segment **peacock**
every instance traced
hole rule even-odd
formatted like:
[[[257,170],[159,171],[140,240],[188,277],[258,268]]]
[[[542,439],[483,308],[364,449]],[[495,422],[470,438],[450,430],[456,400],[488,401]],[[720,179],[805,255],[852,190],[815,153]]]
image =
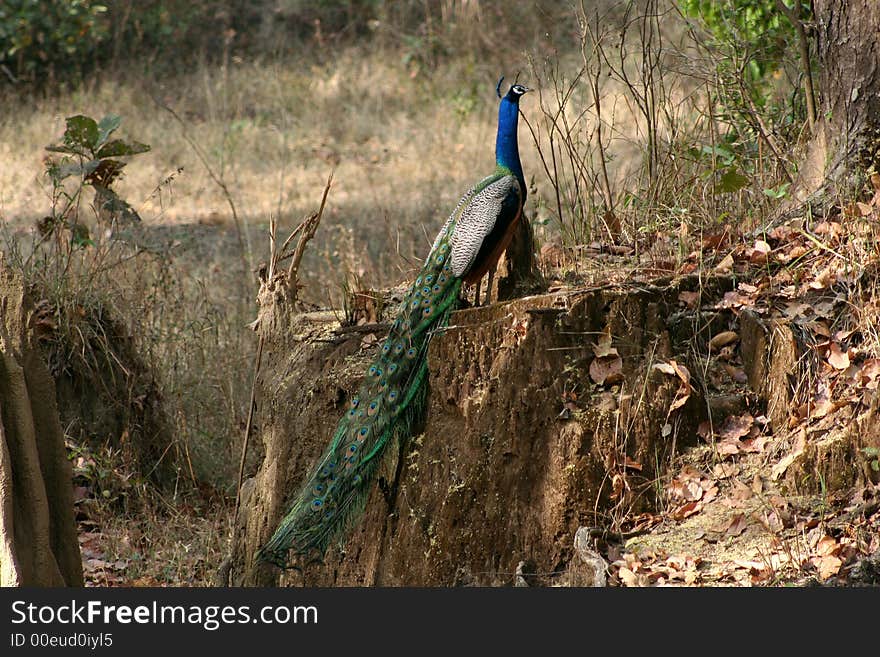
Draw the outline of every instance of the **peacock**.
[[[363,513],[371,487],[390,441],[407,439],[424,409],[428,374],[427,347],[432,335],[446,326],[450,313],[456,308],[463,285],[478,284],[485,274],[492,271],[511,239],[522,212],[527,192],[518,150],[517,133],[519,101],[529,89],[517,82],[501,97],[502,77],[495,90],[500,100],[497,130],[495,170],[467,191],[455,207],[435,239],[421,270],[403,298],[388,334],[338,425],[327,448],[272,536],[259,551],[256,558],[285,567],[290,550],[299,555],[312,554],[322,557],[331,541],[343,537]]]

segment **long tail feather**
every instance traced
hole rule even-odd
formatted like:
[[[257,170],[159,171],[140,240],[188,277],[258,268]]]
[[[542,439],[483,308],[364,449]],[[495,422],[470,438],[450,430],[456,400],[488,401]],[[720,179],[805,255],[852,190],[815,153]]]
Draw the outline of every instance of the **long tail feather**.
[[[374,479],[390,441],[406,439],[423,412],[423,400],[427,382],[427,347],[432,333],[447,323],[449,314],[455,307],[462,281],[452,275],[450,260],[450,237],[452,230],[450,225],[434,246],[416,281],[409,289],[378,355],[368,369],[348,410],[340,420],[331,440],[310,476],[271,538],[258,552],[257,558],[285,567],[290,550],[298,554],[314,551],[322,555],[333,540],[342,536],[359,518],[363,512]]]

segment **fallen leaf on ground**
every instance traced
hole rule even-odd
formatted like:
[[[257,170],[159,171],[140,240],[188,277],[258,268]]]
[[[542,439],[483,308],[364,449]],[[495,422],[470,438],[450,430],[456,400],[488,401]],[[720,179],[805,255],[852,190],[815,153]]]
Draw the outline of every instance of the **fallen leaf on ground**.
[[[837,370],[844,370],[850,366],[850,360],[848,354],[840,349],[840,347],[836,342],[832,342],[829,348],[828,363]]]
[[[720,274],[729,273],[732,271],[734,265],[734,261],[731,254],[727,254],[722,260],[715,268],[715,272]]]
[[[714,336],[709,343],[709,348],[711,352],[717,351],[721,348],[738,340],[739,336],[737,332],[733,331],[725,331]]]
[[[700,298],[700,292],[695,292],[683,291],[678,294],[678,300],[685,304],[687,308],[692,309],[690,310],[696,309]]]
[[[811,558],[811,563],[817,568],[819,579],[824,580],[837,574],[839,571],[843,563],[841,559],[835,556],[819,556]]]
[[[803,428],[798,435],[793,448],[791,452],[772,467],[771,472],[771,479],[775,481],[779,478],[804,450],[806,446],[806,432]]]
[[[725,533],[730,536],[739,536],[745,531],[748,526],[748,522],[744,513],[739,513],[734,515],[726,526]]]
[[[618,356],[618,352],[612,345],[612,338],[610,333],[610,329],[606,329],[600,336],[593,348],[594,355],[599,358],[603,358],[611,356]]]
[[[612,385],[623,380],[622,365],[622,359],[618,356],[611,356],[594,358],[589,367],[589,373],[592,380],[599,385]]]

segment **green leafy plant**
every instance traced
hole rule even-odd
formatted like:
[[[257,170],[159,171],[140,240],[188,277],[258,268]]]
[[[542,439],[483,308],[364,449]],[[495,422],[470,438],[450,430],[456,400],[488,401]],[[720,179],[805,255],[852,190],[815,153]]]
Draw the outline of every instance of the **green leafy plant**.
[[[751,55],[746,58],[746,69],[752,82],[757,83],[763,80],[778,67],[785,58],[787,45],[795,38],[794,28],[786,17],[778,8],[775,0],[727,0],[720,2],[708,0],[680,0],[679,5],[686,16],[700,20],[720,47],[737,47],[744,42],[750,44]],[[802,3],[809,12],[809,2]]]
[[[0,65],[9,78],[33,81],[53,77],[60,78],[81,72],[84,65],[93,59],[101,43],[108,38],[109,31],[105,16],[108,8],[103,4],[89,0],[4,0],[0,5]]]
[[[108,115],[98,121],[82,114],[66,118],[66,128],[60,143],[46,147],[48,151],[61,154],[61,158],[48,158],[46,172],[53,185],[53,214],[42,221],[41,232],[50,232],[62,225],[67,227],[71,232],[74,243],[85,244],[89,241],[86,226],[80,219],[78,210],[83,188],[90,185],[95,191],[94,205],[98,219],[110,225],[120,221],[134,221],[139,219],[135,210],[112,189],[112,185],[120,176],[126,164],[120,157],[132,156],[149,151],[151,146],[138,142],[110,138],[120,125],[122,119],[116,115]],[[65,180],[75,177],[79,182],[71,192],[64,185]]]
[[[704,73],[713,79],[710,100],[713,118],[722,128],[717,137],[734,156],[737,163],[735,170],[717,152],[713,157],[713,172],[719,176],[715,181],[715,194],[729,194],[742,190],[751,191],[753,200],[769,202],[783,198],[794,179],[796,165],[787,156],[792,144],[803,136],[805,122],[811,130],[815,119],[815,104],[811,73],[809,29],[811,13],[810,3],[799,0],[678,0],[678,7],[691,26],[695,40],[706,55],[707,69]]]
[[[875,472],[880,472],[880,448],[874,447],[867,447],[862,449],[862,451],[868,459],[869,467]]]

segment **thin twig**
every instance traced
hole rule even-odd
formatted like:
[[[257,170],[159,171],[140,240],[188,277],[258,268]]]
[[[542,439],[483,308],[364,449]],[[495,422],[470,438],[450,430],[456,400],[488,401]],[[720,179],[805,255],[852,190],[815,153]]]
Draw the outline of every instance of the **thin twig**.
[[[296,247],[293,254],[293,258],[288,270],[288,275],[287,282],[289,294],[295,298],[297,294],[297,285],[299,266],[305,250],[306,245],[314,236],[323,214],[329,192],[332,184],[333,172],[331,172],[325,185],[320,206],[317,212],[306,219],[302,224],[303,228]]]
[[[801,1],[795,2],[794,7],[790,8],[781,0],[776,0],[777,7],[786,15],[797,32],[800,55],[801,70],[804,76],[804,87],[808,124],[812,135],[815,131],[815,124],[817,119],[814,89],[811,69],[809,41],[806,30],[805,23],[801,16],[802,12]]]
[[[239,514],[246,456],[252,430],[256,393],[257,382],[260,370],[264,343],[264,334],[261,330],[259,337],[257,351],[254,364],[248,411],[240,458],[235,506],[231,531],[234,533]],[[282,251],[296,234],[304,230],[294,254],[294,260],[289,271],[289,275],[295,276],[306,244],[314,235],[323,213],[333,177],[331,171],[324,189],[319,210],[301,223],[289,236],[282,247]],[[275,224],[274,219],[270,224],[270,262],[277,263],[275,247]],[[295,296],[296,290],[295,282],[291,287]],[[274,263],[269,270],[274,272]],[[271,285],[272,276],[268,280]]]
[[[241,490],[243,483],[243,478],[247,451],[253,420],[253,415],[255,407],[256,384],[261,365],[261,360],[264,342],[263,332],[259,336],[257,353],[255,358],[253,376],[244,438],[240,458],[236,496],[235,508],[233,518],[233,531],[238,518],[241,498]]]

